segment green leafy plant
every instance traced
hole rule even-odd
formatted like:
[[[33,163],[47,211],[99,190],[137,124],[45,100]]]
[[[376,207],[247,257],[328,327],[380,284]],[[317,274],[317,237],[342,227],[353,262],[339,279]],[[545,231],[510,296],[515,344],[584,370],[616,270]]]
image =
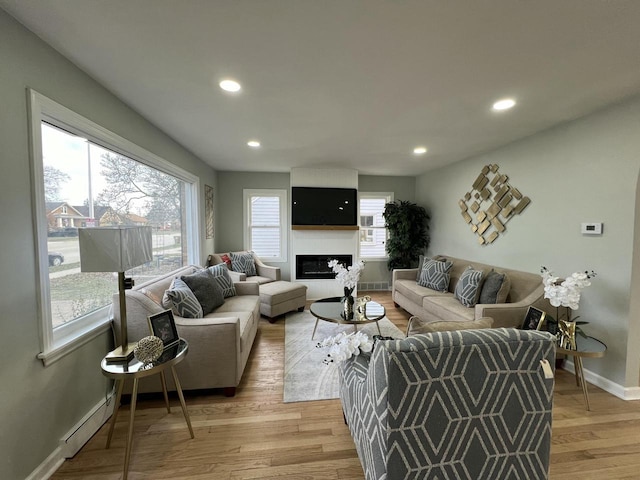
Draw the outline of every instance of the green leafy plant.
[[[428,246],[430,238],[428,232],[429,228],[428,224],[430,217],[424,208],[408,201],[396,200],[385,205],[383,216],[389,234],[389,238],[386,245],[386,249],[389,259],[387,263],[389,270],[415,267],[419,257],[425,251]]]

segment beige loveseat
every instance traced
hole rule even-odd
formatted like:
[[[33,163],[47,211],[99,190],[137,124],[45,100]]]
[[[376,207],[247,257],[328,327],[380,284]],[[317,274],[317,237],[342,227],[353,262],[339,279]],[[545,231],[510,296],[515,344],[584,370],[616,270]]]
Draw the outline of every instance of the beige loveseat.
[[[544,311],[551,311],[551,306],[543,296],[543,284],[539,274],[529,273],[447,256],[438,257],[452,261],[453,265],[450,271],[450,280],[447,292],[440,292],[421,286],[417,282],[418,269],[397,269],[392,272],[392,296],[394,304],[419,317],[424,322],[457,321],[463,322],[476,321],[488,316],[493,319],[492,328],[521,326],[528,308],[532,306]],[[489,304],[478,304],[470,308],[463,306],[453,293],[460,277],[468,265],[488,273],[492,269],[499,273],[506,273],[511,284],[505,303]]]
[[[251,282],[234,283],[238,295],[224,299],[225,303],[203,318],[185,318],[174,315],[178,335],[189,342],[189,351],[184,361],[176,366],[181,385],[184,390],[224,388],[225,394],[230,396],[235,394],[235,390],[240,381],[256,335],[260,318],[260,305],[258,284]],[[150,334],[147,316],[166,310],[162,305],[162,297],[174,278],[193,273],[202,267],[188,266],[179,269],[126,291],[128,336],[130,343]],[[140,392],[162,392],[160,380],[154,376],[141,379],[139,388]],[[116,294],[113,301],[116,336],[119,341],[120,312],[118,298]],[[167,377],[168,384],[171,377]]]

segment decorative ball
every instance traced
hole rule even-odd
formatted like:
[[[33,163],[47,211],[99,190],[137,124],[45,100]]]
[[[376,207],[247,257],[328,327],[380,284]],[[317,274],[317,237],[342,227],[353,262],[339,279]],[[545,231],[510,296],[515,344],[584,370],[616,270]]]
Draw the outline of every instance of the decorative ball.
[[[159,358],[163,351],[164,346],[162,340],[155,336],[148,336],[141,339],[136,345],[134,349],[134,356],[144,364],[150,363]]]

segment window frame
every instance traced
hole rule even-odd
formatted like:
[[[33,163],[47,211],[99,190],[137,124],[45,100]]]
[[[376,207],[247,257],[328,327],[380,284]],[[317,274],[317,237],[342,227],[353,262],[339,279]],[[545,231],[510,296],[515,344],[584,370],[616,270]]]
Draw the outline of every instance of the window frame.
[[[358,191],[358,225],[359,229],[358,244],[358,248],[359,258],[372,261],[387,261],[388,257],[385,246],[385,256],[367,256],[362,254],[362,243],[360,239],[361,232],[364,230],[385,230],[385,239],[388,239],[388,232],[386,227],[371,226],[367,225],[365,226],[361,225],[361,218],[360,207],[362,199],[384,199],[386,204],[394,201],[394,192],[362,192]]]
[[[40,352],[37,356],[47,366],[55,362],[87,342],[109,329],[112,321],[112,307],[108,305],[94,312],[64,324],[54,329],[51,314],[46,213],[44,187],[44,174],[41,123],[46,122],[71,133],[85,138],[96,144],[177,178],[185,182],[185,206],[188,237],[188,262],[198,264],[200,258],[199,209],[198,195],[200,179],[192,174],[63,106],[32,89],[28,89],[29,138],[33,207],[34,234],[35,238],[37,286],[38,291]]]
[[[243,226],[244,224],[243,241],[245,250],[252,250],[251,233],[251,198],[260,196],[263,197],[279,197],[280,223],[280,255],[277,257],[264,258],[264,260],[273,263],[283,263],[287,262],[288,255],[287,230],[288,221],[287,212],[287,199],[288,197],[287,190],[281,189],[243,189]]]

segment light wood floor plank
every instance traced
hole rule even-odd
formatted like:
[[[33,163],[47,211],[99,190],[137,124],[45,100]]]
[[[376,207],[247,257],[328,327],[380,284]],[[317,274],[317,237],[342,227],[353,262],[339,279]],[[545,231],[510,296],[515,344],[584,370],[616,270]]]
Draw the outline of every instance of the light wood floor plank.
[[[236,396],[228,399],[218,391],[187,393],[186,399],[196,437],[190,439],[176,396],[172,396],[172,413],[167,415],[162,396],[142,396],[138,403],[134,429],[135,435],[129,474],[129,479],[262,480],[289,478],[299,480],[363,480],[363,473],[349,431],[344,423],[339,399],[283,404],[284,319],[272,324],[262,318],[256,341]],[[571,373],[558,370],[554,398],[550,480],[640,479],[640,401],[625,402],[589,384],[592,412],[585,411],[581,391]],[[110,450],[104,449],[109,425],[103,426],[75,457],[66,461],[51,478],[55,480],[80,479],[113,480],[121,478],[128,417],[128,404],[121,408]],[[410,315],[394,307],[389,292],[367,292],[375,300],[385,305],[388,318],[404,332]]]

